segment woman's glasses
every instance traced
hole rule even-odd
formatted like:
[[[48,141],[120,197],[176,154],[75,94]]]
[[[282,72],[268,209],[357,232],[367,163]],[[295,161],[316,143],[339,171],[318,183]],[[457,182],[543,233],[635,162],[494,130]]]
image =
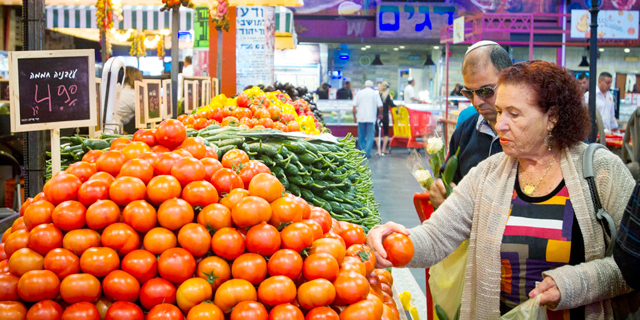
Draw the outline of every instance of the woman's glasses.
[[[497,83],[495,86],[491,87],[488,86],[479,88],[480,89],[473,90],[465,88],[461,89],[461,91],[462,95],[463,95],[470,100],[473,100],[473,96],[474,94],[481,98],[482,99],[488,99],[494,96],[496,91],[495,91],[497,87]]]

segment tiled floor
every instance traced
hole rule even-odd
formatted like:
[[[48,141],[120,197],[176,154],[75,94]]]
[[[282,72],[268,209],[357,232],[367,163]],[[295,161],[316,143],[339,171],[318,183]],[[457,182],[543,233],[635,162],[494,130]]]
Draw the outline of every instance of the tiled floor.
[[[369,167],[371,168],[374,187],[374,193],[376,201],[380,204],[380,210],[382,222],[393,221],[408,227],[413,227],[420,223],[413,204],[413,195],[417,192],[423,192],[407,167],[406,160],[409,154],[408,150],[403,148],[393,148],[392,153],[381,157],[376,155],[374,151],[372,151],[373,156],[369,159]],[[410,269],[411,272],[423,293],[425,292],[425,282],[424,269]],[[424,150],[420,153],[424,156]]]

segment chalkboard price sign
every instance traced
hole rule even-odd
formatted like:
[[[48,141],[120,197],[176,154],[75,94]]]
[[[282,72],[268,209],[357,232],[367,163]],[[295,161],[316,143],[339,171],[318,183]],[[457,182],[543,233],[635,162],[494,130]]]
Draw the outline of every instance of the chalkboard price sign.
[[[147,107],[145,117],[147,123],[153,123],[162,121],[161,108],[160,100],[161,96],[161,80],[145,80],[147,101],[146,104]]]
[[[94,63],[94,50],[42,51],[10,52],[10,83],[12,111],[12,126],[15,131],[25,131],[61,128],[92,126],[96,126],[96,95]]]

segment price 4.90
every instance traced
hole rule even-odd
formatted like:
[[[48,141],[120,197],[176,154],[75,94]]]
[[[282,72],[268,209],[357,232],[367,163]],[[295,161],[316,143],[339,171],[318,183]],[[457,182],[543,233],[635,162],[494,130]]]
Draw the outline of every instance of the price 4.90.
[[[33,112],[33,116],[38,115],[40,108],[39,104],[43,102],[48,103],[48,109],[50,113],[57,108],[62,111],[66,107],[71,107],[76,105],[77,99],[75,95],[78,89],[76,85],[71,85],[67,87],[66,85],[57,85],[57,97],[62,97],[63,102],[58,102],[61,104],[54,106],[51,94],[51,85],[47,84],[46,86],[46,90],[41,90],[45,92],[44,93],[43,97],[39,99],[39,87],[36,83],[35,88],[35,99],[36,105],[32,107]],[[56,90],[55,86],[53,90]]]

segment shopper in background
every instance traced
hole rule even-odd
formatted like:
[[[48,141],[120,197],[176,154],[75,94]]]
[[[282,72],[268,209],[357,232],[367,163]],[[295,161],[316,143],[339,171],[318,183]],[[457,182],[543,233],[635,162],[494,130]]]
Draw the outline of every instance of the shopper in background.
[[[328,90],[330,87],[329,83],[323,82],[320,87],[316,90],[316,94],[318,95],[318,99],[324,99],[324,100],[328,99]]]
[[[419,103],[417,104],[424,103],[416,94],[414,88],[415,84],[415,80],[411,77],[407,78],[408,83],[406,87],[405,87],[403,92],[405,104],[412,104]]]
[[[135,99],[136,95],[135,90],[135,81],[143,81],[143,76],[140,70],[134,67],[125,67],[125,76],[123,85],[118,104],[114,111],[113,122],[120,125],[122,128],[134,118],[135,114]]]
[[[618,129],[617,119],[615,117],[615,104],[613,100],[613,96],[610,91],[612,83],[612,75],[607,72],[602,72],[598,78],[598,87],[596,90],[596,106],[601,116],[606,133],[613,131]],[[584,101],[588,106],[589,100],[589,92],[584,93]]]
[[[586,93],[587,92],[589,91],[589,77],[585,74],[583,73],[578,76],[578,82],[581,90]]]
[[[548,306],[548,319],[614,319],[609,299],[630,291],[612,257],[605,257],[606,246],[602,227],[596,217],[587,181],[582,174],[582,158],[587,145],[582,142],[590,132],[589,116],[582,104],[581,91],[571,75],[554,63],[534,60],[516,64],[502,72],[497,83],[498,95],[494,105],[498,111],[495,126],[504,150],[479,164],[465,176],[449,198],[421,225],[408,230],[404,226],[391,222],[372,228],[367,238],[377,257],[377,267],[391,267],[381,240],[395,231],[409,236],[416,250],[407,268],[426,268],[443,259],[465,240],[469,241],[460,319],[495,319],[531,297],[539,296],[541,305]],[[619,157],[607,150],[597,150],[593,160],[596,184],[605,210],[610,213],[617,228],[635,184],[628,170]]]
[[[468,48],[463,60],[462,73],[465,87],[460,92],[470,100],[477,112],[464,121],[453,133],[449,146],[449,156],[454,155],[459,146],[460,150],[458,155],[459,163],[452,182],[453,187],[474,167],[480,162],[492,155],[502,151],[495,128],[497,114],[495,107],[497,81],[501,71],[511,66],[512,62],[507,51],[498,44],[491,41],[481,41]],[[444,201],[446,190],[443,181],[438,178],[429,191],[431,201],[436,208]]]
[[[462,87],[459,83],[456,83],[454,88],[451,92],[450,95],[453,96],[462,96],[462,95],[461,91]]]
[[[337,99],[342,100],[352,100],[353,98],[353,94],[351,90],[351,83],[349,80],[345,80],[343,88],[339,89],[337,92]]]
[[[390,94],[390,90],[388,82],[381,82],[379,86],[379,92],[383,105],[383,106],[378,108],[377,121],[375,125],[375,140],[377,147],[379,156],[390,153],[387,149],[388,145],[389,135],[389,116],[390,108],[395,106],[392,95]],[[382,127],[382,141],[379,140],[380,134],[380,127]]]
[[[379,94],[371,88],[374,86],[372,81],[368,80],[365,83],[365,88],[357,93],[353,101],[353,110],[354,122],[358,124],[358,143],[359,149],[365,151],[365,156],[369,159],[371,156],[370,151],[371,151],[374,139],[374,126],[376,121],[378,108],[382,107],[383,104]]]
[[[194,71],[192,63],[192,58],[191,56],[187,56],[184,61],[184,65],[182,69],[182,72],[178,74],[178,84],[179,82],[178,91],[178,96],[179,98],[183,97],[183,93],[182,95],[184,84],[184,77],[193,77],[194,75]]]

